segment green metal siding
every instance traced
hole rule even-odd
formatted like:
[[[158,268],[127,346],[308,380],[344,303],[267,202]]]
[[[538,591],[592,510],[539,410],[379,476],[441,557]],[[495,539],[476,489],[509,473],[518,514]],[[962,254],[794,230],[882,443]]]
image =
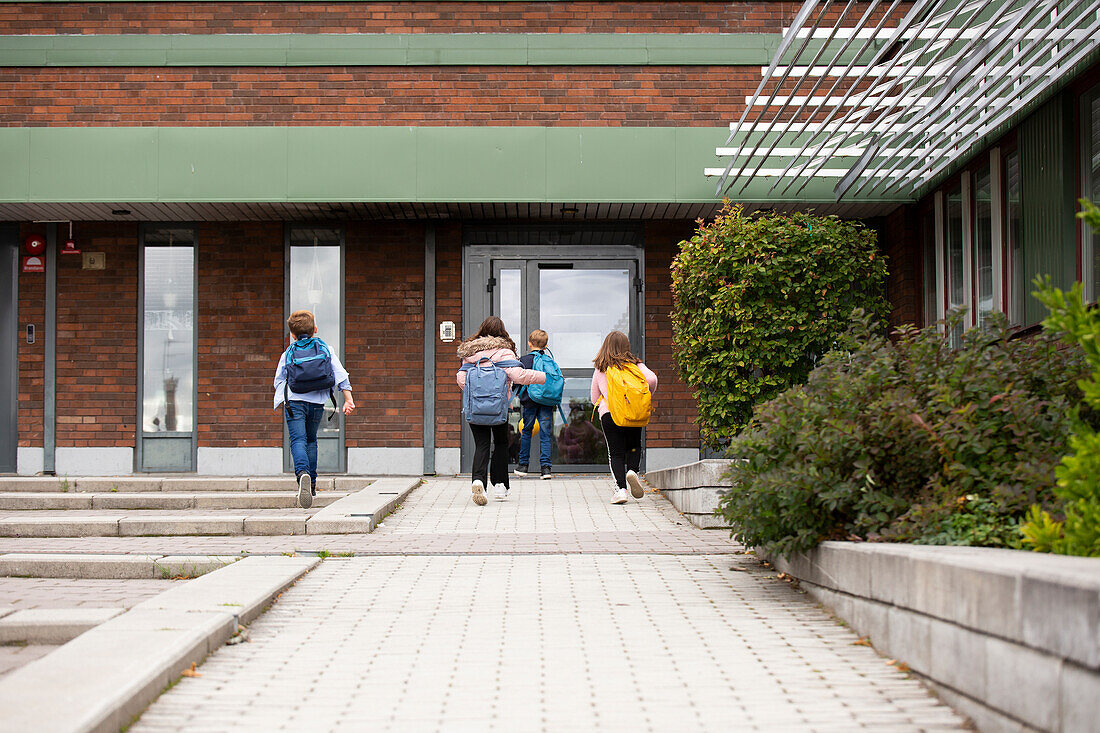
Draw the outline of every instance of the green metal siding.
[[[1021,203],[1023,259],[1024,266],[1019,285],[1026,294],[1031,292],[1031,281],[1036,274],[1050,275],[1056,286],[1067,289],[1077,278],[1074,219],[1075,181],[1073,116],[1069,98],[1059,95],[1022,122],[1018,130],[1018,142],[1021,166]],[[1036,299],[1027,296],[1024,311],[1027,323],[1036,323],[1045,317],[1045,309]]]

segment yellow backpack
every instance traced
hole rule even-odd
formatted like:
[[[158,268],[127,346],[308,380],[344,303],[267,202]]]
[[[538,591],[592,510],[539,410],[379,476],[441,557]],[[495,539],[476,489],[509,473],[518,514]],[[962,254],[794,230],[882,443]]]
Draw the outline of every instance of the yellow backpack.
[[[651,410],[651,395],[648,383],[640,368],[635,364],[629,364],[619,367],[611,367],[606,371],[607,383],[607,405],[614,423],[622,427],[645,427],[649,422]]]

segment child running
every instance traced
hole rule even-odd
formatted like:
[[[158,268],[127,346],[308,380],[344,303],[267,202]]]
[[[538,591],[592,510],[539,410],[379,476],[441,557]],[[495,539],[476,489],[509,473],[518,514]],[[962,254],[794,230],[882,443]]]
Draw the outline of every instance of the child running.
[[[533,431],[536,421],[540,432],[540,479],[552,479],[551,460],[554,408],[537,402],[530,397],[526,389],[520,389],[519,394],[523,427],[520,440],[517,464],[515,470],[516,476],[526,476],[529,462]],[[525,369],[533,369],[535,352],[545,355],[549,337],[545,330],[535,329],[528,337],[528,353],[519,359]]]
[[[475,444],[472,471],[472,497],[474,505],[483,506],[487,504],[485,489],[489,479],[495,487],[495,498],[502,501],[507,499],[509,491],[508,462],[509,457],[507,412],[499,424],[483,425],[469,423]],[[490,316],[483,321],[476,335],[460,344],[457,351],[464,364],[475,366],[487,359],[492,362],[514,362],[514,366],[502,367],[507,379],[505,400],[510,398],[511,384],[527,385],[545,383],[546,375],[542,372],[521,368],[515,352],[515,344],[509,336],[502,320],[498,317]],[[466,371],[460,369],[455,377],[461,389],[466,387]]]
[[[611,504],[623,504],[629,502],[628,491],[636,499],[640,499],[645,495],[638,472],[641,460],[642,426],[619,426],[611,415],[608,385],[608,370],[625,370],[638,372],[643,376],[651,394],[656,389],[658,378],[642,361],[631,353],[628,336],[619,331],[612,331],[605,339],[593,362],[595,366],[590,393],[592,401],[597,404],[607,446],[610,465],[616,484],[611,500]]]

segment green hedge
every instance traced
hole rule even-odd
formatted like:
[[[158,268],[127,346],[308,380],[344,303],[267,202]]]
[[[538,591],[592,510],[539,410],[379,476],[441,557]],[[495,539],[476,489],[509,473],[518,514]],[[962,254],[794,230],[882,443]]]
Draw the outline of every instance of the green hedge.
[[[1081,349],[1060,347],[1051,334],[1013,342],[1003,317],[995,316],[987,328],[968,331],[961,349],[952,349],[946,337],[960,316],[950,318],[944,330],[906,328],[897,333],[893,342],[882,335],[876,318],[860,315],[838,349],[827,355],[803,386],[793,387],[757,409],[752,425],[732,441],[734,487],[721,498],[719,510],[743,542],[783,555],[809,549],[829,538],[998,546],[1019,546],[1019,522],[1032,504],[1050,504],[1057,460],[1065,451],[1071,410],[1082,401],[1077,381],[1088,372]]]
[[[884,294],[886,271],[885,259],[878,251],[874,232],[856,223],[799,213],[746,216],[741,207],[727,204],[713,222],[700,224],[694,237],[680,243],[680,251],[672,264],[673,320],[676,361],[682,379],[691,386],[698,404],[701,435],[712,446],[726,445],[751,418],[754,406],[805,380],[817,359],[831,349],[846,327],[854,309],[860,308],[882,321],[888,309]]]

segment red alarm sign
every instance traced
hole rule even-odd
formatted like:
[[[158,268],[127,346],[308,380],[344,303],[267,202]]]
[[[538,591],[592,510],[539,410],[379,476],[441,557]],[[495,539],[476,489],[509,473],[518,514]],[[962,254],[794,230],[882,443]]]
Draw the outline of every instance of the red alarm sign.
[[[39,234],[33,234],[27,236],[24,241],[24,248],[26,253],[33,256],[42,254],[46,248],[46,240],[44,236]]]

